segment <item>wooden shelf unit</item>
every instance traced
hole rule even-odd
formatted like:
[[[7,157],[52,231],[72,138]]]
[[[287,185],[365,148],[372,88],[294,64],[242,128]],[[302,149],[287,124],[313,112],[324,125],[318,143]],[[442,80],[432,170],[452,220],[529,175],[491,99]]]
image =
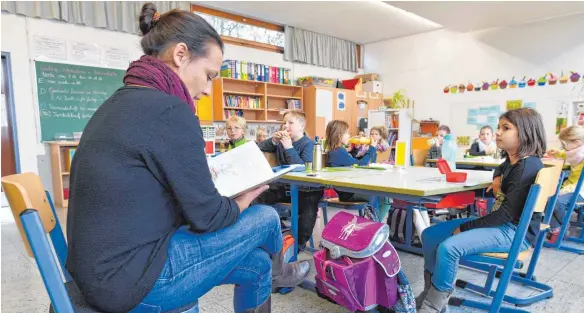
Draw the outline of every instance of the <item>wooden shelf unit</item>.
[[[65,199],[64,189],[68,189],[69,185],[70,169],[67,168],[66,161],[66,155],[69,149],[76,149],[78,145],[78,142],[72,141],[54,141],[48,143],[50,146],[53,192],[53,198],[54,202],[57,207],[68,207],[68,199]]]
[[[226,119],[225,110],[240,110],[247,122],[258,123],[277,123],[282,122],[282,112],[288,109],[287,100],[296,100],[300,101],[300,109],[303,109],[303,87],[255,81],[239,80],[231,78],[218,78],[213,83],[213,120],[219,122],[224,122]],[[259,97],[260,108],[234,107],[228,107],[224,101],[224,95]]]

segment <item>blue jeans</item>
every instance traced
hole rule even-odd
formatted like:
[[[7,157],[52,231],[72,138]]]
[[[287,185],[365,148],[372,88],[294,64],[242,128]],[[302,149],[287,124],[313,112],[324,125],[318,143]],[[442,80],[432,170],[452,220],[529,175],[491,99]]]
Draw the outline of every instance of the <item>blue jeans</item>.
[[[433,274],[432,281],[433,286],[438,290],[444,292],[453,290],[456,278],[459,260],[464,256],[490,252],[509,252],[516,232],[517,227],[511,223],[507,223],[498,227],[480,228],[469,230],[453,236],[452,235],[455,229],[472,218],[457,219],[439,223],[425,229],[422,234],[422,245],[425,263],[424,264],[425,270]],[[520,249],[523,251],[529,248],[530,245],[525,239]]]
[[[198,299],[217,285],[234,284],[234,309],[236,313],[260,306],[270,296],[272,281],[272,263],[270,255],[278,253],[283,249],[279,216],[272,207],[261,205],[256,205],[244,210],[233,225],[212,233],[199,234],[191,232],[187,226],[180,227],[171,238],[166,264],[153,288],[137,307],[129,313],[164,312],[177,309],[197,302]],[[198,313],[197,305],[187,313]]]
[[[561,227],[564,219],[567,212],[568,206],[574,194],[572,193],[568,193],[558,196],[558,197],[550,223],[551,229],[556,229]],[[578,196],[577,202],[583,201],[581,196]]]

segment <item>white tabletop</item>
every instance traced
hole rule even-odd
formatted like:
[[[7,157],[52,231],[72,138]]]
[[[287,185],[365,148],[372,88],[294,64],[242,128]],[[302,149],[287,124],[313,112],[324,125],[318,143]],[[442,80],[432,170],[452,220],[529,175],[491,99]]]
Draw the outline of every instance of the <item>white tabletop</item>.
[[[492,157],[488,156],[483,157],[461,158],[457,158],[456,161],[457,164],[466,165],[476,165],[491,166],[495,167],[499,165],[504,162],[505,159],[496,159]],[[427,159],[426,162],[432,163],[436,163],[438,159]]]
[[[492,171],[458,170],[456,172],[466,172],[468,175],[466,184],[446,182],[444,177],[437,168],[413,167],[408,168],[400,170],[396,169],[384,170],[356,169],[352,168],[347,171],[321,171],[317,177],[307,176],[306,173],[298,172],[285,175],[283,179],[290,181],[315,183],[333,187],[344,187],[365,190],[417,196],[432,196],[463,191],[480,189],[488,187],[492,182]]]

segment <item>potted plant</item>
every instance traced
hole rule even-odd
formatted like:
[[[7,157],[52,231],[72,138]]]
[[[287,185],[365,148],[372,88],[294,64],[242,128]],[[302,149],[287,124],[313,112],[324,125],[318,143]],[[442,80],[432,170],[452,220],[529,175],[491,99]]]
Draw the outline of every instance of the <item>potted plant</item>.
[[[391,98],[390,99],[392,108],[406,108],[408,107],[409,99],[405,94],[405,90],[401,89],[399,89],[393,93]]]

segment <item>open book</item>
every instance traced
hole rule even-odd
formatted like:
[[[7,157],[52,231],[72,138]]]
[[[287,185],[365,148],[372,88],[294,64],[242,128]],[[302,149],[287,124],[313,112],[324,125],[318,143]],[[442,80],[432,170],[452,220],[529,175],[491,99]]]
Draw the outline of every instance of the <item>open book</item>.
[[[291,165],[287,167],[283,167],[274,173],[266,158],[255,142],[251,141],[245,144],[208,160],[208,164],[210,169],[213,181],[220,194],[227,197],[234,198],[246,192],[254,189],[262,185],[268,184],[276,180],[281,176],[304,165]]]

